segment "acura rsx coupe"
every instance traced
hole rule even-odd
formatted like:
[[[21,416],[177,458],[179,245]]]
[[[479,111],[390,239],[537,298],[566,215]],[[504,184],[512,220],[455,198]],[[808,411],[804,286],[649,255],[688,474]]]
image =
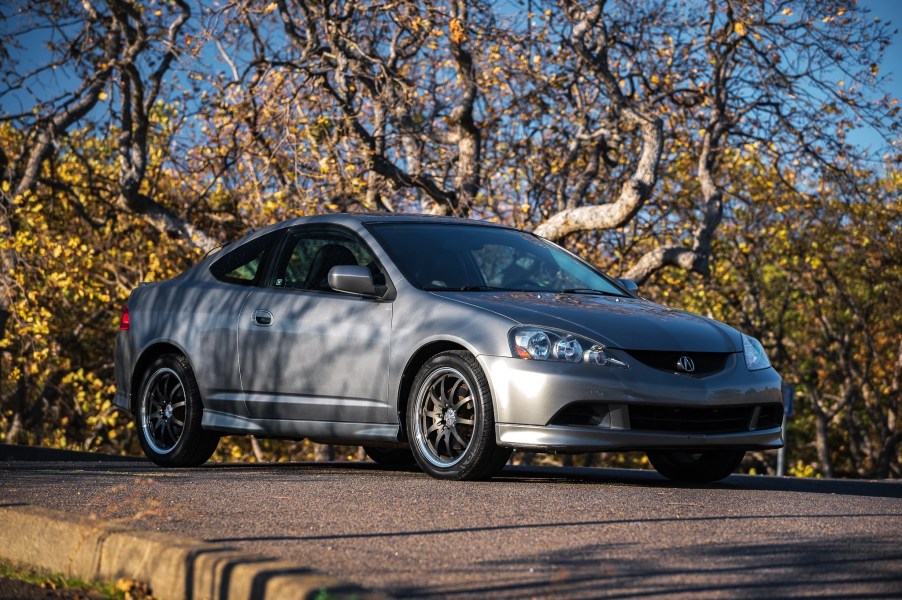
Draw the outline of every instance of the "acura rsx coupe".
[[[417,465],[433,477],[465,480],[489,478],[502,468],[513,450],[564,453],[642,450],[662,476],[679,481],[705,482],[723,479],[737,468],[746,450],[779,448],[782,444],[782,384],[759,341],[714,320],[659,305],[637,296],[633,281],[613,279],[555,244],[521,230],[464,219],[374,214],[340,214],[300,218],[270,226],[220,250],[172,280],[138,286],[127,301],[116,342],[116,405],[133,413],[143,451],[159,466],[197,466],[211,457],[222,434],[241,434],[363,446],[374,462]]]

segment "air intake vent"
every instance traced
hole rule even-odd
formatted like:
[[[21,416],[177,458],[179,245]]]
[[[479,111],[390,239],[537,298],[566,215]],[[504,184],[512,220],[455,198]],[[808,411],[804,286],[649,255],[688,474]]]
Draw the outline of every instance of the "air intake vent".
[[[717,434],[746,432],[752,430],[768,429],[780,426],[782,419],[782,405],[775,404],[715,407],[681,407],[650,405],[629,405],[629,413],[630,429],[635,430],[660,432]],[[760,409],[756,422],[751,422],[759,405]]]

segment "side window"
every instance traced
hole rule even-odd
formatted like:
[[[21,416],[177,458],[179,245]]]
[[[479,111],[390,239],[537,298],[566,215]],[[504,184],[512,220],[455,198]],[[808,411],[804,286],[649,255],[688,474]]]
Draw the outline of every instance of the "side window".
[[[224,256],[212,264],[210,268],[211,273],[218,279],[225,282],[241,285],[255,285],[265,253],[281,232],[276,231],[244,244],[232,250],[226,252]]]
[[[384,278],[371,252],[363,242],[348,234],[330,231],[318,231],[314,232],[297,232],[289,237],[283,247],[276,265],[276,270],[273,281],[273,286],[294,289],[325,291],[332,291],[328,283],[328,274],[332,267],[343,265],[361,265],[369,267],[377,284],[384,283]]]

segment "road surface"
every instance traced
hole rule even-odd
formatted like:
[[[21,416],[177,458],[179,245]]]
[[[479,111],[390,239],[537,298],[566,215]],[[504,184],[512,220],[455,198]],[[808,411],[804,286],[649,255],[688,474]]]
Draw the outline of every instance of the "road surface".
[[[732,476],[721,484],[688,486],[669,483],[650,471],[509,467],[491,482],[465,483],[437,481],[415,471],[382,469],[371,463],[209,464],[197,469],[162,469],[143,461],[82,462],[8,461],[0,462],[0,504],[28,503],[232,545],[252,552],[289,559],[369,588],[404,597],[507,598],[657,598],[902,597],[902,482],[785,479],[757,476]]]

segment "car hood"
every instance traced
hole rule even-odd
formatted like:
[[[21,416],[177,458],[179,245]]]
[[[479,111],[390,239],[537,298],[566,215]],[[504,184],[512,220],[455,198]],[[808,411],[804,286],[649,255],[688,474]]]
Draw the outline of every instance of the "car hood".
[[[707,352],[739,352],[742,348],[739,331],[717,321],[636,298],[620,298],[582,294],[566,294],[526,292],[442,292],[437,295],[502,315],[523,324],[556,328],[589,337],[610,347],[623,349]]]

